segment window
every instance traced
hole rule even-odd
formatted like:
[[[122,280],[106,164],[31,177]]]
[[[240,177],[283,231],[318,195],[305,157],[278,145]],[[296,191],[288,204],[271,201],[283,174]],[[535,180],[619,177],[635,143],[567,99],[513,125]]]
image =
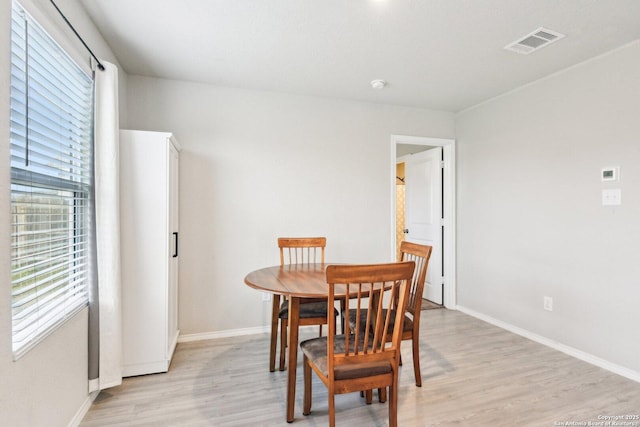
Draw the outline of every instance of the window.
[[[60,47],[17,2],[13,2],[11,33],[11,70],[10,131],[12,236],[11,241],[12,297],[12,332],[14,357],[20,356],[67,319],[86,306],[90,273],[90,205],[92,186],[92,143],[93,81]]]

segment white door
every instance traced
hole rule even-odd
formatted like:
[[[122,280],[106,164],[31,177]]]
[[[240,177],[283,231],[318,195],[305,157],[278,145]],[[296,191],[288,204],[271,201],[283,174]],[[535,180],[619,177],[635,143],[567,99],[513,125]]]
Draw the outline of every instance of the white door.
[[[403,158],[405,165],[405,222],[405,239],[411,242],[429,245],[433,247],[429,263],[423,297],[438,304],[442,304],[442,228],[441,220],[442,216],[442,175],[441,170],[442,147],[438,147],[429,150],[411,155]]]

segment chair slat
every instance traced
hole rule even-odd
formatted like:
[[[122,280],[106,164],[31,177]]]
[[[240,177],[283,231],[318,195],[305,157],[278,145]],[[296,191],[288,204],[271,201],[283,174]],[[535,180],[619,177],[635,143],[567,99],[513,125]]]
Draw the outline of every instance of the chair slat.
[[[326,243],[326,237],[279,237],[278,243],[281,266],[296,264],[324,263],[324,258]],[[280,371],[284,370],[285,358],[285,345],[287,338],[288,319],[281,315],[279,306],[280,296],[274,294],[272,308],[270,354],[269,368],[272,373],[275,369],[275,363],[278,331],[278,322],[280,322]],[[305,308],[305,303],[324,302],[324,299],[314,300],[309,299],[301,302],[300,306],[301,318],[304,318],[304,325],[319,325],[320,334],[322,331],[322,325],[327,323],[328,317],[334,314],[333,310],[327,313],[327,317],[323,316],[315,317],[315,310]],[[305,312],[314,314],[314,317],[308,314],[304,315]]]

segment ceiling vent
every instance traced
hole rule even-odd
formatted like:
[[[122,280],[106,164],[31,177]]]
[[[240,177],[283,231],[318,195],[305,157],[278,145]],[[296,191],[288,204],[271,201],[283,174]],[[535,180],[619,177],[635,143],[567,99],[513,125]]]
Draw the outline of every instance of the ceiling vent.
[[[523,54],[529,54],[561,39],[565,37],[563,34],[541,27],[531,33],[512,43],[504,47],[504,49]]]

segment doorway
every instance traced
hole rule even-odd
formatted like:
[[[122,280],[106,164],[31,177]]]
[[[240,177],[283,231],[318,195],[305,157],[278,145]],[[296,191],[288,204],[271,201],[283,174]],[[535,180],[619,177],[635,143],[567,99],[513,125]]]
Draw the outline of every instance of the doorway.
[[[455,141],[448,139],[395,135],[391,136],[392,204],[391,209],[392,229],[392,252],[395,256],[400,241],[404,239],[433,246],[424,295],[427,299],[448,308],[455,308],[456,303],[455,262],[455,163]],[[402,212],[403,194],[398,185],[405,185],[404,198],[407,204],[406,224],[398,231],[399,223],[403,221]],[[404,169],[396,169],[396,163],[403,163]],[[411,180],[407,187],[407,179]]]

